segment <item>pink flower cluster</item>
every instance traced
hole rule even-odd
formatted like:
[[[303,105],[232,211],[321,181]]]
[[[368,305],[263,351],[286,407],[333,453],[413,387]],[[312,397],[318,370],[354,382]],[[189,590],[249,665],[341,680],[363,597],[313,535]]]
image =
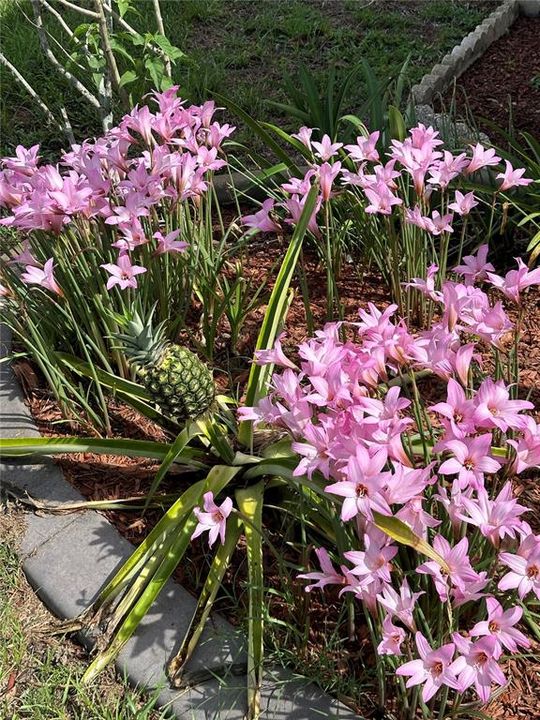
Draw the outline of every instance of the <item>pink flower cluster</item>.
[[[307,591],[335,584],[341,595],[351,592],[380,623],[379,654],[397,656],[416,651],[416,658],[398,667],[397,674],[407,676],[407,688],[422,683],[425,703],[444,685],[462,694],[473,685],[482,701],[489,700],[492,683],[503,685],[506,681],[498,663],[504,649],[513,651],[530,643],[515,626],[524,612],[519,603],[532,594],[540,600],[540,538],[523,518],[527,510],[514,495],[511,477],[540,464],[540,427],[529,413],[534,405],[513,395],[513,389],[502,380],[486,376],[474,390],[472,380],[481,373],[480,346],[499,348],[503,334],[513,328],[501,301],[492,299],[474,281],[485,280],[515,301],[526,286],[540,283],[540,271],[520,274],[521,268],[500,279],[487,262],[487,248],[481,247],[477,255],[467,257],[459,268],[463,282],[445,281],[435,297],[440,306],[440,318],[429,330],[413,334],[404,321],[395,319],[396,306],[380,310],[370,304],[356,323],[331,323],[298,347],[299,368],[285,356],[280,338],[272,351],[261,352],[257,361],[282,366],[272,379],[272,392],[252,408],[240,408],[239,417],[283,429],[292,437],[292,448],[300,458],[294,474],[319,480],[330,498],[335,498],[342,521],[350,523],[356,548],[342,551],[342,563],[338,571],[325,548],[315,551],[322,569],[299,576],[310,580]],[[399,518],[419,537],[429,542],[438,558],[419,563],[412,569],[401,564],[398,545],[376,525],[376,513]],[[444,399],[426,408],[418,395],[406,398],[400,379],[425,369],[447,382]],[[430,607],[448,604],[451,618],[439,638],[430,617]],[[479,601],[485,601],[485,614],[478,616]],[[342,339],[345,331],[356,339]]]
[[[137,287],[136,276],[147,269],[132,263],[132,253],[142,246],[151,246],[155,256],[183,251],[188,244],[178,239],[179,230],[162,233],[160,224],[176,217],[177,204],[190,200],[196,203],[207,190],[209,173],[220,169],[226,165],[221,148],[223,142],[234,131],[234,127],[214,121],[215,105],[212,101],[188,107],[177,95],[177,86],[153,96],[158,108],[153,113],[148,106],[137,107],[106,135],[94,141],[87,140],[64,154],[59,165],[39,165],[38,145],[28,149],[18,146],[15,157],[0,160],[0,206],[12,213],[0,220],[0,224],[26,231],[45,231],[59,236],[69,225],[89,243],[99,244],[98,239],[107,238],[118,253],[118,260],[101,265],[110,275],[107,287]],[[30,254],[25,264],[32,267],[22,279],[26,282],[36,282],[54,291],[51,265],[38,271],[44,276],[41,283],[36,270],[40,265]]]
[[[346,186],[360,188],[365,200],[364,210],[367,214],[392,215],[395,206],[402,209],[404,222],[415,225],[433,236],[453,232],[454,214],[466,217],[478,203],[473,192],[463,193],[456,189],[444,212],[433,210],[427,215],[431,194],[436,190],[449,193],[450,183],[461,176],[466,176],[484,168],[498,165],[502,162],[493,149],[486,149],[479,143],[471,147],[472,153],[470,157],[465,153],[454,155],[448,151],[439,149],[443,142],[433,128],[418,124],[404,141],[392,140],[387,161],[382,161],[377,147],[381,135],[377,130],[366,137],[360,135],[354,144],[333,143],[326,134],[320,143],[311,140],[313,129],[304,127],[293,137],[302,143],[313,156],[313,163],[303,178],[293,178],[281,186],[286,195],[285,201],[276,205],[273,199],[266,200],[259,212],[243,218],[245,226],[267,232],[280,228],[273,214],[275,206],[285,209],[287,223],[297,223],[312,183],[318,180],[320,193],[309,227],[315,236],[320,233],[317,216],[323,204]],[[523,177],[525,170],[513,168],[510,162],[505,161],[505,170],[497,174],[498,192],[530,184],[532,180]],[[407,199],[400,196],[400,178],[411,177],[417,201],[413,207],[406,207]],[[354,172],[346,168],[353,166]]]

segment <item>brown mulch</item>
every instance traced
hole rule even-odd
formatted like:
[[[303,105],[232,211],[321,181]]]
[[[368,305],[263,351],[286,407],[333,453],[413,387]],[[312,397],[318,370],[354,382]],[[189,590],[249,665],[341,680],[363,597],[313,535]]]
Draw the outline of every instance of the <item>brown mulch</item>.
[[[457,81],[455,92],[458,114],[467,115],[471,112],[480,128],[490,136],[504,143],[504,138],[493,130],[492,123],[506,131],[512,127],[517,134],[525,131],[540,139],[540,18],[519,17],[512,26],[507,34],[489,47],[479,60],[474,63]],[[447,108],[450,104],[454,91],[450,90],[445,94],[444,102]],[[483,122],[485,118],[490,122]]]
[[[367,629],[360,614],[349,638],[340,619],[342,601],[330,594],[304,593],[302,582],[288,579],[269,550],[265,552],[265,575],[267,586],[275,591],[269,595],[271,615],[292,627],[307,627],[304,642],[295,641],[289,659],[309,675],[310,667],[317,677],[328,681],[355,676],[362,664],[373,655]],[[157,462],[134,458],[80,454],[57,458],[68,481],[88,499],[113,499],[146,494],[157,469]],[[537,717],[535,695],[539,688],[540,662],[513,658],[509,663],[507,675],[512,678],[509,687],[489,706],[490,716],[494,720],[518,720]],[[530,395],[540,408],[540,291],[531,288],[526,296],[522,330],[520,396]],[[63,426],[60,410],[51,398],[33,369],[26,361],[18,361],[15,369],[27,394],[27,401],[41,433],[45,435],[74,434],[77,428]],[[351,264],[344,268],[340,291],[346,310],[345,319],[356,320],[358,307],[370,301],[381,307],[388,303],[387,293],[378,276],[372,271]],[[110,407],[114,436],[166,440],[167,432],[128,407],[111,401]],[[284,239],[263,236],[251,246],[245,264],[245,277],[256,285],[268,274],[275,275],[274,262],[283,250]],[[243,547],[239,546],[225,581],[226,593],[217,606],[235,624],[243,619],[231,613],[244,605],[246,578]],[[125,537],[135,544],[140,543],[163,514],[161,509],[151,509],[144,516],[134,511],[109,511],[104,513]],[[282,514],[269,510],[264,522],[270,539],[279,548],[290,568],[305,565],[306,551],[301,549],[297,538],[288,536],[281,526]],[[208,568],[205,543],[194,542],[189,555],[173,576],[194,593]],[[315,326],[320,328],[325,316],[326,292],[322,274],[315,255],[307,253],[305,259]],[[231,383],[241,386],[246,377],[246,358],[250,357],[265,309],[263,305],[249,317],[243,330],[240,363]],[[305,315],[301,296],[297,293],[288,316],[286,347],[292,347],[306,338]],[[517,488],[527,505],[540,510],[540,487],[537,476],[521,477]],[[369,688],[374,679],[363,678],[362,708],[358,707],[358,699],[343,698],[368,717],[377,717],[377,703]],[[174,493],[187,487],[191,479],[179,468],[169,474],[159,492]],[[421,390],[428,400],[440,398],[441,383],[423,381]],[[218,360],[227,361],[226,335],[218,348]],[[530,522],[540,532],[540,513],[531,513]],[[330,635],[340,640],[331,648],[327,646]],[[280,507],[280,497],[276,496],[271,504]],[[224,387],[226,377],[223,373],[219,380]]]

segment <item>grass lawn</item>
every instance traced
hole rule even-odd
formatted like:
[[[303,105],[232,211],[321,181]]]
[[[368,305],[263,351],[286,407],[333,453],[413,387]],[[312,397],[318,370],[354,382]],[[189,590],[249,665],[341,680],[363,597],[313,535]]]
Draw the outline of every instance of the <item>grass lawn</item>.
[[[15,551],[24,521],[22,514],[5,509],[0,515],[0,717],[4,720],[85,720],[162,720],[166,715],[154,709],[155,699],[142,696],[117,680],[110,669],[103,673],[91,687],[81,686],[81,677],[87,665],[87,653],[82,647],[61,636],[51,634],[59,623],[44,607],[26,581]]]
[[[494,0],[161,0],[165,28],[170,40],[189,55],[189,61],[176,65],[175,78],[185,95],[198,102],[215,91],[228,95],[258,119],[283,121],[268,104],[266,100],[287,101],[282,81],[287,73],[293,77],[299,66],[304,64],[322,85],[330,67],[335,67],[339,77],[344,77],[361,57],[366,58],[381,79],[394,75],[410,53],[410,81],[414,83],[499,3]],[[39,92],[53,110],[57,110],[61,101],[66,104],[77,138],[95,134],[100,127],[93,113],[65,83],[42,56],[37,35],[31,24],[32,12],[30,0],[0,0],[1,50]],[[41,141],[46,152],[54,152],[66,143],[55,128],[47,127],[40,111],[7,71],[2,67],[2,98],[0,108],[1,137],[0,152],[9,154],[18,143],[29,145]],[[133,26],[154,30],[151,1],[134,0],[139,14],[127,15]],[[365,90],[360,75],[347,97],[347,112],[354,112],[364,97]],[[51,22],[49,26],[60,43],[50,43],[58,57],[70,49],[66,37]],[[86,19],[61,6],[62,17],[73,27]],[[235,139],[250,143],[250,137],[242,129]]]

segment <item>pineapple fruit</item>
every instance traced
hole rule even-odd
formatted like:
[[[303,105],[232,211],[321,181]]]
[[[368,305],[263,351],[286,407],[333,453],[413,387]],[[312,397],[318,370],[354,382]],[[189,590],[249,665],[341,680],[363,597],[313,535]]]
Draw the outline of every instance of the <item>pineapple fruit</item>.
[[[215,394],[215,387],[212,375],[208,367],[192,352],[186,348],[168,341],[164,335],[164,322],[153,330],[152,325],[153,309],[144,323],[137,313],[123,325],[126,332],[115,336],[122,343],[125,354],[136,369],[137,376],[160,409],[163,414],[178,422],[194,419],[205,413],[213,405]]]

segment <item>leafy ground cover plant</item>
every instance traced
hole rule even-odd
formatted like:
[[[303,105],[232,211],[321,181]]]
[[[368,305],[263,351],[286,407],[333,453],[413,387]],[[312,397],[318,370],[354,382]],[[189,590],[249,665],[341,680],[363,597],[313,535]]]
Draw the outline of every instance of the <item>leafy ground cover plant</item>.
[[[39,146],[26,149],[19,145],[15,156],[1,160],[0,183],[1,205],[10,213],[0,221],[3,226],[24,233],[23,247],[1,256],[5,319],[44,374],[67,415],[81,419],[83,411],[97,427],[108,428],[107,411],[97,383],[91,387],[92,399],[56,351],[62,350],[121,378],[130,378],[126,357],[113,338],[136,312],[146,319],[152,309],[165,337],[173,340],[185,326],[186,314],[198,304],[200,323],[190,339],[211,360],[219,322],[228,317],[234,341],[247,305],[253,307],[254,298],[245,296],[239,267],[227,274],[224,270],[238,264],[240,245],[222,220],[213,191],[213,174],[227,165],[221,145],[235,128],[214,121],[215,103],[186,106],[173,88],[154,96],[155,109],[144,106],[135,109],[104,137],[76,145],[63,155],[61,165],[39,164]],[[94,368],[90,379],[98,378]]]

